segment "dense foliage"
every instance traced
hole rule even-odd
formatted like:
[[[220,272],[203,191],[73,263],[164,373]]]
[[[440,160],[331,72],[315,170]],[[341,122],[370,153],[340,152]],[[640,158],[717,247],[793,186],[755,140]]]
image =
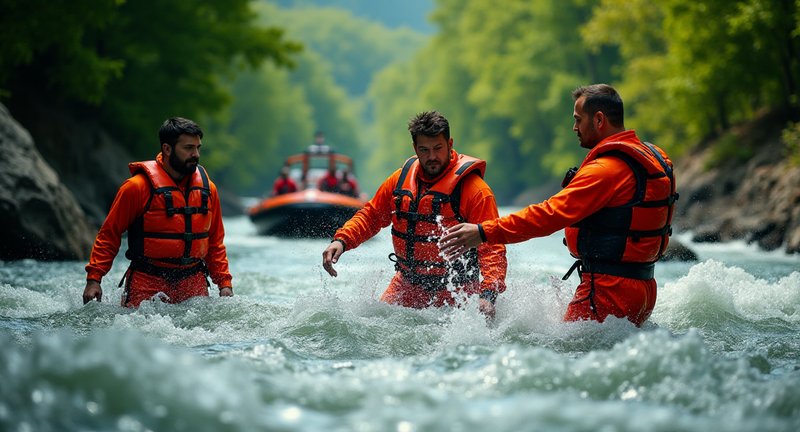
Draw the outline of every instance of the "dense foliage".
[[[240,74],[229,82],[233,99],[231,106],[209,122],[208,136],[215,144],[208,152],[206,162],[215,172],[220,182],[243,193],[256,195],[263,194],[271,184],[286,156],[306,150],[316,130],[324,132],[327,143],[336,150],[356,157],[357,173],[368,191],[379,176],[385,176],[386,172],[368,173],[363,170],[371,152],[382,150],[384,143],[376,143],[372,138],[373,111],[365,92],[378,71],[399,60],[411,58],[425,42],[425,37],[407,29],[390,29],[337,8],[279,8],[269,2],[262,2],[256,5],[261,23],[266,26],[284,26],[288,38],[303,42],[304,51],[296,57],[297,67],[289,71],[279,70],[268,64],[253,73]]]
[[[364,0],[337,2],[326,0],[162,0],[76,0],[69,2],[0,0],[0,101],[16,97],[39,97],[55,103],[79,103],[140,156],[151,156],[154,128],[166,116],[178,114],[199,119],[208,131],[204,162],[223,186],[245,193],[260,193],[267,188],[285,156],[303,150],[317,129],[325,132],[329,144],[356,157],[359,177],[368,192],[413,152],[405,125],[410,117],[423,110],[439,109],[449,117],[457,149],[489,161],[487,176],[501,202],[508,202],[522,191],[558,179],[565,168],[577,164],[583,155],[572,130],[572,88],[594,82],[607,82],[619,88],[626,103],[626,125],[675,154],[695,143],[720,135],[732,125],[749,120],[766,111],[784,110],[788,121],[800,108],[800,0],[536,0],[505,0],[500,4],[483,0],[436,0],[433,12],[421,13],[431,0],[413,1],[404,13],[395,12],[398,6]],[[412,30],[424,14],[431,17],[432,35]],[[731,148],[735,157],[747,157],[732,143],[720,143]]]
[[[747,121],[763,109],[787,108],[797,113],[800,62],[800,0],[670,0],[657,3],[643,0],[538,0],[507,0],[499,7],[493,2],[480,1],[438,0],[434,19],[439,29],[434,38],[415,58],[380,73],[371,90],[376,106],[378,141],[398,142],[405,132],[397,127],[415,111],[436,107],[450,117],[457,148],[490,161],[487,176],[502,202],[528,188],[559,176],[563,169],[579,162],[582,155],[572,130],[572,88],[594,82],[607,82],[618,87],[626,103],[626,126],[676,153],[689,145],[717,134],[735,122]],[[396,166],[399,153],[389,147],[370,162],[377,167]]]
[[[300,46],[284,40],[281,29],[257,26],[248,0],[161,0],[157,1],[77,0],[68,2],[0,0],[0,86],[5,97],[46,99],[51,103],[84,104],[97,108],[91,111],[121,140],[137,153],[152,156],[154,132],[164,118],[175,115],[197,118],[203,113],[215,111],[230,100],[219,78],[236,71],[239,65],[257,66],[268,59],[281,66],[290,63],[290,57]]]

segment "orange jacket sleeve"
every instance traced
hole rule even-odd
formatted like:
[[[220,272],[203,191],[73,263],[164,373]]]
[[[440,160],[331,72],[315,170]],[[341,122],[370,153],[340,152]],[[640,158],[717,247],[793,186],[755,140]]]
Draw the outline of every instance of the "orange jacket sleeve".
[[[101,281],[111,268],[114,259],[119,251],[122,234],[126,231],[137,216],[143,213],[150,190],[148,180],[142,175],[136,175],[126,180],[119,189],[106,218],[98,233],[92,249],[89,262],[85,268],[87,273],[87,280]]]
[[[583,165],[568,186],[544,202],[529,206],[515,213],[486,222],[482,224],[488,243],[500,243],[504,244],[521,242],[532,238],[546,236],[577,222],[605,207],[621,205],[632,199],[635,188],[635,181],[631,169],[620,159],[613,157],[602,157]]]
[[[483,179],[476,175],[471,175],[463,180],[459,210],[468,223],[479,223],[495,219],[499,216],[493,192]],[[481,284],[481,289],[501,293],[506,290],[505,281],[507,269],[506,249],[504,245],[484,243],[478,246],[478,255],[480,270],[483,277]]]
[[[340,239],[345,242],[347,250],[355,248],[378,233],[381,229],[388,226],[391,222],[391,216],[393,209],[392,194],[400,175],[400,170],[399,169],[381,184],[373,198],[336,232],[334,236],[335,239]]]
[[[210,182],[211,198],[209,201],[210,211],[213,215],[209,232],[209,247],[205,260],[208,267],[212,282],[220,288],[231,287],[232,276],[230,275],[226,249],[223,242],[224,238],[224,230],[219,195],[215,184]]]

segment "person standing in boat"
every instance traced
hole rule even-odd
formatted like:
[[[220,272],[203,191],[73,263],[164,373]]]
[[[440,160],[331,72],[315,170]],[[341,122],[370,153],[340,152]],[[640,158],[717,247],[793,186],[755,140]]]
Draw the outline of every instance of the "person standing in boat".
[[[320,191],[338,193],[339,191],[339,179],[336,172],[336,163],[332,158],[329,163],[329,167],[325,175],[320,178],[318,182],[317,186]]]
[[[280,174],[273,184],[272,196],[275,196],[295,192],[298,190],[297,186],[293,179],[289,176],[290,172],[289,166],[284,165],[281,169]]]
[[[354,177],[350,173],[350,168],[344,167],[341,172],[341,178],[339,179],[338,188],[339,193],[349,196],[358,197],[359,193],[359,187],[357,182]]]
[[[571,169],[562,184],[562,190],[544,202],[529,206],[515,213],[478,224],[470,223],[453,226],[442,240],[444,254],[451,259],[478,245],[514,243],[548,235],[565,228],[565,242],[571,254],[578,259],[564,277],[565,280],[576,268],[581,281],[563,319],[568,321],[587,320],[604,321],[609,315],[627,319],[639,327],[649,317],[655,305],[657,284],[654,278],[654,263],[662,257],[669,240],[674,204],[677,199],[672,163],[664,151],[639,139],[634,131],[625,129],[622,99],[614,88],[605,84],[597,84],[577,88],[572,94],[574,101],[574,129],[582,147],[590,150],[580,167]]]
[[[101,280],[109,271],[120,246],[122,233],[128,232],[128,249],[125,255],[131,262],[120,284],[126,282],[121,304],[128,307],[137,307],[142,301],[156,296],[170,303],[177,303],[195,296],[208,296],[208,275],[219,288],[219,296],[232,296],[233,292],[226,251],[223,241],[224,231],[217,188],[199,163],[202,131],[194,121],[178,117],[166,119],[158,132],[162,150],[153,161],[129,163],[131,177],[122,184],[107,216],[97,235],[86,270],[87,281],[83,296],[84,303],[102,299]]]
[[[333,277],[338,275],[333,266],[345,251],[354,249],[391,223],[394,252],[389,257],[394,263],[396,273],[380,299],[385,302],[415,308],[455,304],[457,293],[479,296],[479,309],[490,318],[495,314],[494,303],[498,294],[504,291],[507,266],[505,246],[484,244],[469,251],[464,258],[449,261],[444,259],[438,247],[438,240],[447,228],[461,222],[477,223],[499,217],[493,192],[483,179],[486,163],[479,159],[458,153],[454,150],[448,121],[439,111],[421,112],[411,119],[408,126],[416,156],[410,158],[396,171],[383,182],[372,199],[335,233],[333,240],[322,253],[324,269]],[[456,290],[448,290],[449,285]]]

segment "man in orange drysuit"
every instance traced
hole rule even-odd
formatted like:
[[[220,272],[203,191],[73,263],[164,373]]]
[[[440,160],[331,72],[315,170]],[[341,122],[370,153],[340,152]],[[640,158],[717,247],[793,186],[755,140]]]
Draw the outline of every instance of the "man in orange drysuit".
[[[290,168],[287,166],[283,166],[280,172],[280,176],[274,181],[273,186],[272,195],[275,196],[290,193],[296,192],[298,189],[296,184],[293,179],[289,176],[290,172]]]
[[[447,290],[448,284],[467,295],[479,295],[479,309],[490,318],[494,315],[494,302],[498,294],[504,291],[507,262],[503,245],[483,245],[471,250],[462,259],[444,260],[437,243],[447,227],[466,221],[476,223],[496,218],[498,214],[493,192],[483,179],[486,163],[481,160],[455,152],[447,119],[436,111],[420,113],[411,120],[408,127],[416,154],[382,183],[374,197],[334,234],[334,239],[323,253],[323,267],[333,277],[338,275],[333,266],[344,251],[353,249],[376,234],[391,223],[394,253],[390,255],[397,271],[380,300],[390,303],[416,308],[455,304],[454,292]]]
[[[671,161],[664,152],[651,144],[640,141],[635,132],[624,128],[622,99],[613,88],[603,83],[579,88],[574,91],[574,127],[581,146],[590,150],[579,169],[571,169],[561,191],[542,203],[529,206],[515,213],[480,224],[462,224],[452,227],[442,239],[443,251],[448,258],[459,255],[464,249],[480,244],[506,244],[549,235],[565,227],[565,242],[573,256],[579,258],[564,278],[568,277],[577,268],[581,281],[564,317],[566,321],[585,320],[604,321],[609,315],[625,317],[639,327],[650,315],[656,302],[656,282],[653,277],[654,264],[662,255],[669,239],[674,202],[677,198]]]
[[[158,294],[165,302],[178,303],[195,296],[208,296],[208,274],[219,289],[219,296],[233,296],[225,246],[223,242],[224,232],[217,188],[199,163],[202,129],[191,120],[177,117],[165,120],[159,131],[161,150],[154,161],[129,163],[132,176],[123,183],[98,234],[87,267],[87,282],[83,295],[84,303],[102,298],[101,280],[108,272],[119,249],[123,232],[128,231],[128,249],[125,256],[132,261],[123,279],[127,281],[121,304],[130,307],[137,307],[141,302]]]

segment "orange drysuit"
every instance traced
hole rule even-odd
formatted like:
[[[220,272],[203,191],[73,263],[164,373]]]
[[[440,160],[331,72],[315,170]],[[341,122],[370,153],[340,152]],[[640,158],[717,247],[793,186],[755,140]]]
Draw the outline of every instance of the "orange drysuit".
[[[383,182],[372,199],[335,233],[334,238],[342,241],[347,249],[353,249],[376,234],[383,228],[392,224],[394,253],[389,257],[394,261],[397,272],[381,297],[384,302],[417,308],[455,304],[455,293],[474,294],[493,302],[497,295],[505,290],[505,280],[507,265],[505,246],[484,244],[479,246],[472,262],[458,264],[444,262],[439,253],[438,240],[446,228],[462,221],[476,223],[499,217],[493,193],[481,176],[485,162],[452,152],[450,164],[436,179],[428,179],[414,157]],[[447,291],[448,280],[455,288],[454,292]],[[458,202],[457,210],[448,204]],[[464,274],[474,266],[474,271]]]
[[[639,327],[650,315],[656,302],[656,281],[652,277],[652,263],[658,259],[666,246],[673,204],[676,199],[670,161],[663,152],[654,147],[647,147],[638,139],[634,131],[630,130],[607,137],[592,149],[575,175],[564,189],[544,202],[529,206],[515,213],[481,224],[488,243],[516,243],[535,237],[546,236],[567,227],[566,243],[573,254],[586,247],[578,243],[587,242],[594,244],[591,250],[610,246],[619,257],[611,260],[605,254],[603,262],[611,272],[598,266],[593,270],[587,263],[601,254],[591,258],[575,255],[585,261],[580,273],[581,281],[563,319],[570,321],[592,319],[602,322],[607,316],[626,317]],[[636,194],[653,205],[638,206],[645,209],[628,214],[624,230],[604,229],[605,220],[595,224],[596,230],[590,237],[580,235],[581,224],[598,214],[604,214],[610,209],[630,209]],[[638,174],[639,178],[647,178],[638,182],[629,158],[618,149],[626,145],[626,151],[649,154],[651,148],[662,157],[651,155],[648,168],[659,172],[659,159],[668,166],[667,174]],[[615,267],[646,268],[645,276],[621,277]],[[646,231],[639,227],[653,223],[657,221],[656,228]],[[609,232],[618,237],[608,240],[604,236]],[[650,183],[651,179],[664,179],[656,185]],[[655,194],[660,195],[657,202],[651,197]],[[653,208],[659,215],[648,213]]]
[[[220,289],[230,287],[232,278],[228,268],[226,249],[223,243],[224,233],[219,199],[216,186],[199,172],[204,169],[199,165],[195,172],[176,184],[163,169],[162,155],[158,154],[155,162],[131,163],[132,176],[123,183],[96,238],[86,270],[88,280],[100,281],[108,273],[119,250],[122,234],[128,231],[129,249],[125,256],[133,260],[126,274],[127,283],[121,304],[132,307],[160,292],[167,296],[164,300],[177,303],[194,296],[208,296],[206,272]],[[160,194],[154,195],[155,182],[170,183],[160,189],[172,189],[168,200]],[[165,207],[173,208],[171,215],[167,215]]]

